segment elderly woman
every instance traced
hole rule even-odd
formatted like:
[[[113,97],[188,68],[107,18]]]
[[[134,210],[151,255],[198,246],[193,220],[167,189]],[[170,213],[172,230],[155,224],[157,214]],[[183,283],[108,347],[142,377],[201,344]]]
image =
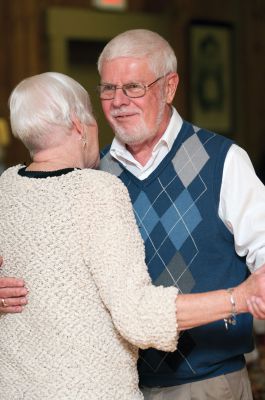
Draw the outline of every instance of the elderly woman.
[[[145,348],[151,346],[165,350],[174,350],[177,340],[176,307],[176,288],[157,288],[151,285],[144,259],[144,248],[135,221],[127,191],[121,182],[110,174],[94,170],[99,163],[98,131],[96,122],[92,114],[89,96],[82,86],[69,77],[58,73],[44,73],[24,80],[14,90],[10,98],[10,115],[13,134],[21,140],[30,152],[33,161],[27,167],[20,165],[6,169],[0,180],[0,253],[4,259],[3,274],[13,276],[23,276],[29,290],[29,304],[20,315],[1,315],[0,344],[1,362],[0,366],[1,400],[91,400],[95,399],[114,400],[130,400],[143,399],[138,387],[137,362],[137,347]]]

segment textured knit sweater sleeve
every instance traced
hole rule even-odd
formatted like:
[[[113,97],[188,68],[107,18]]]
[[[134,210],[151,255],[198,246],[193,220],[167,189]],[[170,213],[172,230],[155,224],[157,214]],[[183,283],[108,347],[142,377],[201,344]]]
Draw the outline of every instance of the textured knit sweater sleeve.
[[[93,212],[80,216],[81,235],[83,243],[84,258],[92,274],[104,304],[110,312],[114,324],[122,336],[131,343],[141,348],[153,347],[165,351],[172,351],[176,350],[177,340],[176,300],[178,290],[173,287],[166,288],[152,286],[145,262],[145,256],[144,245],[137,226],[129,196],[126,188],[117,178],[106,173],[102,172],[97,177],[97,189],[94,193],[97,206]]]

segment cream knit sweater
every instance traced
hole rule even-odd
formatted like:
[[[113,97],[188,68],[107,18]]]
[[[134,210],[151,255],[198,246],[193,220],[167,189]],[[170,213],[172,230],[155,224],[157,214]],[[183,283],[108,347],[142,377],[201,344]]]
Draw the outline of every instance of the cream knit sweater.
[[[29,303],[21,314],[2,315],[0,321],[0,400],[139,400],[143,398],[138,388],[138,379],[136,365],[138,354],[137,348],[155,347],[167,351],[172,351],[176,348],[177,330],[175,303],[177,292],[175,288],[152,287],[144,261],[144,246],[136,225],[127,190],[117,178],[106,173],[92,170],[76,170],[64,175],[39,179],[19,176],[17,172],[21,165],[8,169],[0,178],[0,253],[4,259],[4,265],[0,274],[8,276],[24,277],[29,291]]]

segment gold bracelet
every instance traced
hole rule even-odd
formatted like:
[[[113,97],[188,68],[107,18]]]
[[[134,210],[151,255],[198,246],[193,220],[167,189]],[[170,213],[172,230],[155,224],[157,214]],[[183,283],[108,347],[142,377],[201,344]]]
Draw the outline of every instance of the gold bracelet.
[[[236,325],[236,317],[237,313],[235,300],[233,294],[234,288],[231,288],[227,289],[228,294],[229,292],[230,298],[230,302],[232,307],[231,311],[231,315],[227,318],[224,318],[224,321],[226,330],[228,330],[230,324],[231,325]]]

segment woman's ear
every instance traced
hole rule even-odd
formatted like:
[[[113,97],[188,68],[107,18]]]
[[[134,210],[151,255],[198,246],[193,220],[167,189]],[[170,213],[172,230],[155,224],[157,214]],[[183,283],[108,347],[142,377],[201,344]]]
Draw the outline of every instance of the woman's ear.
[[[76,134],[80,135],[80,140],[83,134],[84,128],[84,126],[83,125],[78,118],[74,115],[71,117],[72,123],[72,131],[78,133]]]

